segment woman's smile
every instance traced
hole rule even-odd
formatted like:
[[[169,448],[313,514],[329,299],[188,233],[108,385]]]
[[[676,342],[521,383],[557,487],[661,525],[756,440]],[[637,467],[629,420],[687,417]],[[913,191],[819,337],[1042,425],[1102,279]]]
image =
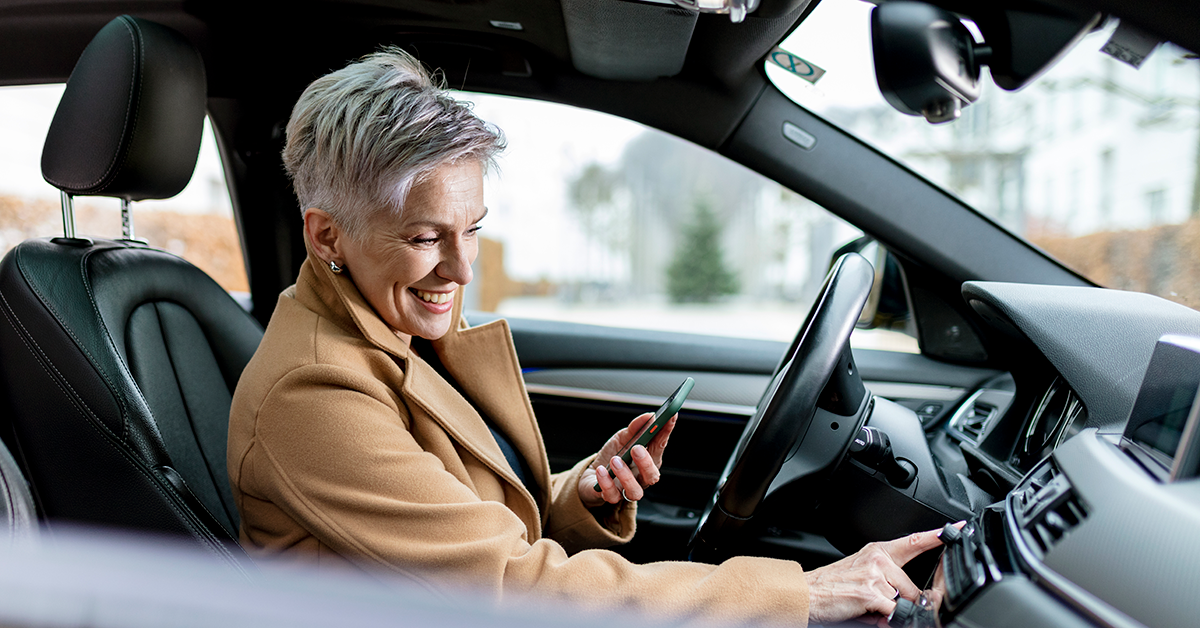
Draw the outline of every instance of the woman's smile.
[[[385,323],[406,340],[413,336],[434,340],[448,332],[453,323],[450,315],[458,288],[469,283],[473,277],[471,266],[478,253],[478,224],[487,213],[483,200],[483,179],[481,164],[473,159],[439,166],[412,187],[400,216],[388,216],[360,241],[350,237],[339,237],[337,248],[329,253],[332,259],[343,260],[346,271],[362,295]]]
[[[454,291],[444,292],[436,292],[420,290],[415,288],[409,288],[409,292],[416,296],[421,302],[424,307],[435,314],[440,314],[448,312],[452,309],[453,305]]]

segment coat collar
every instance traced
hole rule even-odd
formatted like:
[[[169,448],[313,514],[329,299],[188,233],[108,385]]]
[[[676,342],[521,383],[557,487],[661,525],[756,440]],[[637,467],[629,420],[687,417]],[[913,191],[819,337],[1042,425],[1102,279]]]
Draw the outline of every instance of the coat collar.
[[[394,357],[405,373],[400,393],[420,406],[455,440],[528,498],[539,524],[545,524],[550,484],[548,461],[528,397],[507,322],[502,319],[477,327],[468,327],[462,316],[463,288],[456,292],[451,317],[457,322],[447,334],[431,343],[444,366],[475,405],[465,399],[428,364],[377,315],[351,279],[352,269],[336,275],[314,253],[305,235],[308,257],[302,266],[297,283],[297,298],[316,313],[352,333],[360,335],[373,345]],[[484,412],[512,442],[514,447],[526,460],[537,484],[538,495],[531,494],[512,470],[479,412]]]

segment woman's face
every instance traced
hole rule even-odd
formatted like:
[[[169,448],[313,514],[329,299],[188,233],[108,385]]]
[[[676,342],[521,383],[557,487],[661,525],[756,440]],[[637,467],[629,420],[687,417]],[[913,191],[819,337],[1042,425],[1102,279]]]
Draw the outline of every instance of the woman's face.
[[[345,239],[344,265],[359,290],[384,321],[407,341],[412,335],[433,340],[444,336],[454,322],[450,315],[457,288],[472,280],[471,265],[478,253],[478,224],[487,212],[483,202],[483,178],[480,164],[471,159],[440,166],[427,178],[412,188],[399,220],[380,220],[361,243]]]

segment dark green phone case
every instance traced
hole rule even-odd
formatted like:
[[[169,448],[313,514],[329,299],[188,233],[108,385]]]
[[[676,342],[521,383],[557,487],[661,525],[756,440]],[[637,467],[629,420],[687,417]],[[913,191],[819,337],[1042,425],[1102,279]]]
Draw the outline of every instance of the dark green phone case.
[[[632,448],[637,445],[647,446],[663,425],[680,410],[694,385],[694,379],[688,376],[677,389],[658,409],[651,420],[643,426],[642,430],[622,448],[618,455],[626,465],[632,468],[633,464],[631,454]],[[611,478],[616,478],[610,467],[608,471]],[[598,483],[593,487],[597,492],[601,490]]]

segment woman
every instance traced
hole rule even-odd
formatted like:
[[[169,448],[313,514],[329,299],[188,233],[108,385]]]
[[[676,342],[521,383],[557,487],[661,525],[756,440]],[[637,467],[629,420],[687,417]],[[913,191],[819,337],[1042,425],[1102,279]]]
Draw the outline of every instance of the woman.
[[[635,448],[636,475],[613,454],[650,415],[638,416],[589,459],[552,476],[505,321],[469,328],[461,321],[462,287],[471,281],[483,204],[483,174],[503,145],[502,136],[436,87],[417,61],[400,51],[389,49],[317,80],[300,97],[288,125],[284,160],[301,203],[308,254],[296,284],[281,295],[261,346],[241,378],[232,405],[227,464],[241,517],[241,540],[250,551],[328,566],[352,565],[396,571],[436,583],[483,588],[496,598],[526,591],[592,605],[638,608],[674,616],[795,623],[889,613],[898,594],[914,600],[920,592],[900,568],[908,559],[940,543],[932,532],[869,547],[845,560],[806,574],[795,562],[739,556],[718,566],[690,563],[632,564],[604,548],[629,541],[635,531],[635,503],[656,480],[674,419],[647,448]]]

